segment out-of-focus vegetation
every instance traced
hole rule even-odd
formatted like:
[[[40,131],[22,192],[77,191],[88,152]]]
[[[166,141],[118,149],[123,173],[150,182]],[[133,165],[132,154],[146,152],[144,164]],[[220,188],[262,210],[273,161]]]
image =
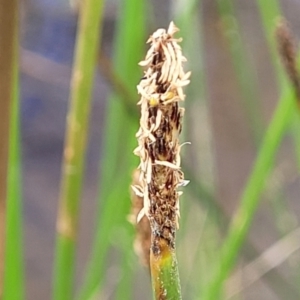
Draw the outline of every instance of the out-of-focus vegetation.
[[[34,11],[34,2],[25,1],[23,6],[17,7],[17,1],[3,0],[0,4],[0,16],[13,16],[0,30],[5,46],[1,42],[0,69],[1,86],[0,141],[0,300],[35,299],[35,293],[44,299],[76,299],[80,300],[103,299],[152,299],[149,271],[141,266],[133,249],[134,229],[127,219],[130,212],[130,198],[129,189],[132,172],[139,164],[132,152],[137,143],[135,135],[139,125],[138,97],[136,87],[143,73],[137,63],[143,58],[147,49],[146,41],[151,33],[159,27],[167,27],[172,19],[181,30],[183,52],[188,60],[186,68],[192,71],[192,81],[186,90],[184,136],[182,142],[191,141],[192,145],[183,147],[182,168],[190,184],[185,188],[181,203],[181,217],[177,240],[177,252],[183,299],[300,299],[299,276],[300,260],[299,216],[300,120],[295,90],[284,71],[276,48],[275,29],[280,17],[286,17],[297,38],[300,24],[291,7],[299,10],[300,4],[295,1],[243,1],[217,0],[213,1],[177,0],[167,2],[139,0],[106,1],[101,19],[102,2],[90,0],[60,4],[62,8],[78,20],[70,94],[70,115],[64,115],[67,131],[65,149],[57,147],[61,157],[65,157],[60,209],[57,208],[59,185],[48,192],[46,182],[36,203],[26,198],[27,190],[39,190],[39,177],[27,181],[27,155],[20,161],[23,146],[28,147],[21,122],[25,112],[18,99],[26,92],[27,76],[34,76],[39,66],[42,76],[38,79],[50,89],[62,89],[63,82],[50,80],[48,72],[71,73],[71,69],[55,58],[37,58],[29,39],[23,37],[26,22]],[[26,214],[41,219],[48,219],[48,210],[51,217],[50,234],[43,237],[53,246],[51,250],[34,240]],[[101,107],[94,110],[103,116],[101,132],[88,121],[101,118],[88,108],[91,99]],[[51,211],[59,211],[57,252],[54,251],[54,224],[56,219]],[[44,266],[44,273],[51,274],[56,286],[50,291],[49,276],[37,273],[36,262]],[[95,193],[87,194],[83,187],[88,186],[92,177]],[[48,287],[47,294],[34,279],[39,277]],[[29,67],[23,61],[29,57],[36,60],[36,64]],[[86,153],[85,149],[89,134],[91,139],[97,137]],[[17,11],[21,11],[21,30],[18,34]],[[98,164],[98,172],[90,173],[91,165]],[[45,205],[45,210],[35,210],[37,203]],[[42,256],[28,259],[34,250]],[[96,93],[92,98],[92,79]],[[113,37],[112,47],[105,42]],[[88,201],[90,197],[95,198],[96,205]],[[18,68],[23,72],[19,83]],[[93,155],[101,145],[100,155]],[[40,164],[49,159],[41,156]],[[56,200],[48,202],[47,195]],[[56,268],[46,269],[53,264]],[[78,154],[77,161],[71,161]],[[58,120],[51,118],[53,124]],[[22,104],[26,107],[26,98]]]

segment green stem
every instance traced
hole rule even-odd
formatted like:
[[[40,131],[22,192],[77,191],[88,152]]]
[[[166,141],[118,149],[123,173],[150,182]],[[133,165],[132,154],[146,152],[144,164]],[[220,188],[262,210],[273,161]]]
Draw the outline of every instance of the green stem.
[[[11,105],[14,94],[14,54],[15,36],[17,13],[17,0],[4,0],[0,2],[0,83],[0,108],[0,171],[0,299],[4,299],[4,273],[5,265],[6,233],[7,201],[7,177],[9,153],[9,137],[10,115]]]
[[[190,179],[192,183],[189,187],[194,197],[193,199],[200,199],[196,202],[200,205],[204,205],[205,208],[212,211],[211,215],[215,220],[216,222],[221,224],[221,227],[225,228],[228,226],[229,220],[222,208],[213,195],[191,171],[183,161],[182,165],[186,178]],[[119,78],[115,70],[112,66],[108,58],[104,65],[109,66],[105,73],[110,84],[114,90],[119,95],[120,99],[114,99],[117,100],[122,100],[124,106],[125,112],[128,113],[132,110],[132,114],[128,114],[128,117],[134,119],[138,117],[137,111],[132,109],[129,100],[134,98],[131,91],[129,91],[129,87]],[[280,274],[276,268],[265,274],[263,278],[270,288],[278,295],[282,295],[283,298],[286,297],[286,290],[295,300],[299,295],[299,294],[293,285]],[[259,252],[253,246],[250,241],[246,239],[245,242],[245,249],[244,254],[247,261],[250,261],[259,255]],[[129,98],[126,102],[124,99],[125,96]],[[99,286],[94,290],[98,291],[100,290]],[[104,241],[103,235],[101,240]],[[112,214],[108,212],[104,214]],[[101,225],[100,229],[105,225]],[[299,160],[299,166],[300,164],[300,158]],[[182,225],[181,230],[182,232]]]
[[[194,197],[193,199],[198,199],[197,203],[200,205],[204,205],[205,208],[212,211],[211,215],[217,223],[220,223],[222,228],[226,228],[229,222],[229,218],[225,213],[220,205],[214,196],[207,187],[203,185],[202,181],[198,180],[196,175],[182,162],[183,169],[186,177],[191,180],[191,184],[189,187]],[[130,99],[134,98],[132,93],[127,85],[118,76],[107,57],[104,65],[109,67],[105,71],[105,73],[110,85],[121,99],[115,99],[123,102],[125,112],[129,114],[127,116],[133,119],[137,118],[137,111],[133,109],[129,101]],[[291,283],[274,268],[264,275],[263,278],[268,285],[275,293],[283,298],[287,296],[286,291],[289,291],[289,295],[295,299],[299,297],[299,293]],[[247,261],[251,261],[260,254],[247,238],[245,241],[245,249],[244,254]],[[300,155],[298,155],[298,161],[300,167]],[[128,113],[132,110],[132,115]],[[98,292],[99,287],[95,288]],[[127,100],[123,99],[128,96]],[[300,147],[298,152],[300,154]],[[299,123],[297,118],[297,123]],[[181,230],[182,232],[182,225]]]
[[[5,266],[4,295],[3,299],[16,299],[14,300],[24,299],[24,272],[23,257],[22,234],[22,213],[21,180],[20,145],[20,134],[19,130],[20,126],[19,84],[19,56],[18,13],[17,3],[15,8],[14,29],[13,73],[12,82],[12,94],[9,136],[9,146],[7,192],[7,210],[6,231]]]
[[[252,221],[255,212],[258,206],[261,194],[264,188],[266,180],[273,165],[276,152],[291,118],[295,107],[295,102],[293,90],[289,87],[285,92],[278,105],[264,138],[262,146],[252,172],[248,180],[242,196],[240,205],[230,225],[228,235],[224,242],[221,252],[221,257],[220,268],[217,273],[212,282],[204,292],[203,300],[219,299],[221,293],[224,281],[227,277],[233,267],[239,251],[245,239]]]
[[[280,85],[283,91],[285,91],[285,96],[281,99],[268,130],[265,137],[261,150],[257,159],[252,173],[248,181],[242,197],[241,203],[234,217],[229,229],[229,233],[221,252],[221,261],[220,268],[212,283],[204,293],[204,299],[218,299],[221,293],[223,284],[234,264],[240,249],[244,241],[252,221],[255,212],[258,206],[261,194],[263,190],[265,182],[273,165],[275,154],[284,133],[292,117],[295,104],[295,99],[293,91],[291,87],[287,92],[284,88],[286,81],[280,68],[276,63],[276,48],[274,44],[273,34],[275,18],[280,15],[280,9],[277,1],[273,1],[274,5],[265,5],[266,1],[258,1],[259,6],[266,35],[269,42],[272,58],[275,65]]]
[[[290,79],[285,73],[284,69],[277,53],[278,49],[278,45],[276,45],[276,40],[274,37],[275,32],[274,29],[276,24],[282,16],[281,11],[280,0],[271,0],[267,1],[261,0],[256,0],[259,11],[261,18],[266,39],[267,39],[273,65],[276,75],[277,83],[280,90],[282,91],[286,81]],[[299,113],[294,113],[291,131],[293,138],[295,147],[295,151],[297,162],[298,174],[300,171],[300,146],[299,131],[300,125]],[[281,205],[285,209],[280,212],[282,216],[283,215],[287,216],[291,220],[296,220],[295,216],[293,211],[289,210],[285,203],[285,199],[280,199],[283,204]],[[299,265],[294,264],[293,267],[298,274],[299,271]],[[298,53],[297,60],[298,71],[299,69],[300,57]],[[297,93],[297,87],[293,91]],[[296,280],[288,280],[292,283]],[[299,98],[298,101],[298,110],[299,108]]]
[[[114,93],[109,97],[106,112],[105,130],[106,134],[103,138],[103,153],[101,159],[101,169],[100,190],[98,198],[98,210],[96,214],[96,234],[93,243],[91,256],[88,263],[83,284],[79,292],[78,299],[82,300],[89,299],[96,290],[101,291],[104,283],[107,258],[107,254],[111,246],[114,233],[121,230],[127,233],[131,230],[131,225],[126,219],[130,205],[128,189],[131,180],[130,173],[136,166],[137,161],[132,152],[136,145],[135,134],[137,130],[137,120],[128,117],[128,106],[130,102],[135,112],[137,111],[136,105],[137,99],[135,89],[138,79],[142,76],[137,64],[142,57],[145,37],[145,2],[141,0],[125,0],[120,2],[114,47],[113,68],[115,75],[112,79],[123,82],[123,86],[128,87],[128,92],[118,95]],[[122,296],[122,299],[130,299],[130,295],[122,292],[123,283],[119,283],[116,297]],[[126,281],[130,275],[130,264],[122,264],[127,270],[121,270],[127,274]],[[131,96],[125,107],[121,100],[127,96]],[[127,253],[123,253],[122,259],[128,260]]]
[[[155,300],[182,300],[181,292],[177,262],[175,251],[175,249],[172,249],[164,239],[158,238],[157,244],[159,248],[159,253],[154,253],[151,248],[150,256],[150,260],[151,274],[153,290],[155,296]]]
[[[78,30],[75,49],[75,57],[71,82],[70,105],[67,120],[66,137],[64,151],[64,155],[59,210],[57,224],[57,243],[55,260],[54,281],[54,288],[53,299],[58,300],[67,300],[72,298],[73,286],[73,278],[75,270],[75,251],[77,234],[79,201],[81,195],[86,148],[89,116],[91,103],[91,96],[96,60],[96,54],[99,46],[100,34],[100,27],[104,1],[98,0],[86,0],[81,2],[81,7]]]

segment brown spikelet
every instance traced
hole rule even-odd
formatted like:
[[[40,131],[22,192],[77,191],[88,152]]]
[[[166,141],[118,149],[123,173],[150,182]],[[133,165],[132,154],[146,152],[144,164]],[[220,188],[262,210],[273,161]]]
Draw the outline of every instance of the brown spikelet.
[[[294,87],[298,102],[300,102],[300,79],[296,61],[296,46],[295,39],[292,33],[286,20],[280,19],[277,24],[276,31],[276,37],[278,46],[278,50],[282,61],[286,71]]]
[[[131,214],[129,217],[130,222],[135,225],[136,229],[136,237],[134,243],[135,252],[139,257],[143,265],[149,267],[151,237],[150,226],[148,218],[144,215],[138,223],[136,222],[139,213],[143,207],[143,198],[139,192],[136,188],[139,183],[140,170],[134,170],[132,177],[132,186],[131,195],[132,205]]]
[[[145,67],[144,75],[137,88],[141,98],[138,103],[141,107],[140,128],[137,133],[138,146],[133,152],[140,157],[140,169],[139,185],[134,188],[143,198],[143,208],[139,214],[138,221],[144,214],[149,218],[152,236],[151,249],[154,254],[160,253],[159,240],[163,238],[173,250],[175,246],[175,232],[178,226],[179,208],[179,194],[177,188],[186,184],[183,173],[180,168],[180,146],[178,137],[181,131],[184,109],[179,106],[179,102],[185,99],[182,87],[189,83],[190,72],[186,73],[183,71],[182,64],[186,60],[182,53],[179,44],[181,40],[172,37],[178,30],[172,21],[168,30],[159,29],[147,40],[151,45],[144,61],[140,62],[141,66]]]

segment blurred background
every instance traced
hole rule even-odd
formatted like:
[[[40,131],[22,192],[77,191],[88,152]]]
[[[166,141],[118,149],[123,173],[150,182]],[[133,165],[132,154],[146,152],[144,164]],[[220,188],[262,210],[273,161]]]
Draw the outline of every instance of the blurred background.
[[[138,162],[132,153],[135,145],[134,133],[138,128],[138,109],[135,105],[138,99],[135,89],[143,72],[137,64],[143,57],[146,50],[145,40],[156,28],[166,28],[172,19],[181,29],[179,36],[183,37],[183,51],[188,60],[185,68],[192,71],[192,81],[187,90],[185,126],[182,141],[191,141],[193,145],[185,147],[183,157],[185,177],[192,182],[185,188],[181,203],[181,225],[177,241],[178,258],[184,299],[198,299],[202,289],[210,279],[211,271],[218,262],[218,252],[230,217],[237,206],[263,137],[282,91],[278,82],[278,60],[268,45],[274,38],[264,26],[258,1],[245,0],[233,1],[210,0],[194,1],[169,1],[149,0],[145,2],[142,33],[132,32],[129,41],[136,33],[145,50],[136,52],[135,43],[122,64],[122,44],[126,45],[126,38],[118,33],[128,20],[123,15],[129,16],[126,1],[106,0],[103,21],[100,60],[96,68],[84,189],[81,205],[80,231],[77,256],[76,291],[83,282],[87,263],[90,256],[97,224],[106,227],[101,229],[110,233],[108,254],[104,257],[104,274],[103,287],[94,299],[152,299],[148,270],[140,265],[132,249],[133,227],[125,220],[130,211],[129,185],[131,173]],[[26,297],[31,300],[50,299],[55,237],[55,228],[59,191],[63,145],[78,14],[80,2],[64,0],[23,0],[21,7],[21,60],[22,138],[25,259],[26,263]],[[300,182],[293,132],[289,129],[280,147],[275,166],[269,179],[245,246],[239,257],[238,264],[226,282],[225,299],[300,299],[299,277],[300,263],[300,242],[298,226],[300,211]],[[300,0],[281,0],[281,11],[298,37],[300,32]],[[123,205],[116,223],[101,223],[98,212],[104,208],[113,189],[116,206]],[[122,83],[122,75],[125,91],[128,86],[127,101],[116,95],[118,90],[107,66],[112,67]],[[115,128],[122,129],[115,141],[110,142],[109,137],[115,134]],[[140,16],[133,13],[131,23],[141,24]],[[126,59],[131,59],[130,67],[136,65],[135,69],[120,70],[126,65]],[[116,208],[112,207],[109,212],[113,221]],[[273,1],[265,1],[271,12]],[[112,170],[105,180],[105,173],[111,166]],[[124,177],[126,189],[119,182]],[[114,113],[117,108],[122,116]],[[123,101],[122,106],[114,101]]]

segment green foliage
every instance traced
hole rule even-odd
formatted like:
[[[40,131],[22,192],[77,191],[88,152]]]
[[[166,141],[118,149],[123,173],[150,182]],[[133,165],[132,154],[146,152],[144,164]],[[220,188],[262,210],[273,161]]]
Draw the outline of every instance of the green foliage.
[[[277,165],[276,157],[285,136],[290,128],[299,173],[300,167],[300,152],[299,117],[295,103],[295,95],[279,63],[274,36],[275,23],[282,11],[278,1],[257,0],[257,8],[261,18],[261,24],[269,49],[269,60],[273,65],[278,89],[281,96],[266,131],[258,80],[245,43],[247,39],[242,30],[243,20],[239,16],[232,0],[215,1],[219,24],[215,24],[220,30],[231,60],[235,76],[232,80],[236,83],[242,96],[241,102],[244,112],[246,126],[253,132],[253,142],[258,150],[252,169],[244,187],[240,187],[241,197],[233,217],[229,216],[220,200],[223,195],[219,190],[218,165],[212,140],[220,137],[214,130],[211,119],[212,109],[209,100],[211,90],[219,87],[210,84],[206,69],[206,49],[204,31],[205,14],[203,2],[194,0],[176,0],[169,5],[176,25],[180,28],[184,55],[188,58],[187,69],[192,70],[192,82],[187,91],[186,109],[185,140],[192,140],[192,145],[184,148],[183,169],[185,177],[192,181],[185,191],[181,205],[180,229],[177,239],[177,254],[184,299],[214,300],[224,298],[223,289],[240,256],[247,262],[260,255],[249,239],[248,234],[259,206],[267,181]],[[105,124],[100,162],[99,191],[97,198],[96,225],[91,254],[88,261],[83,280],[75,298],[79,300],[92,300],[110,298],[119,300],[142,299],[151,300],[150,288],[139,294],[136,275],[139,266],[133,250],[134,227],[126,220],[130,210],[129,189],[132,171],[138,166],[138,160],[132,153],[137,144],[135,136],[139,124],[136,86],[143,72],[137,64],[145,55],[145,41],[154,28],[148,29],[146,25],[149,19],[156,26],[156,20],[149,1],[135,0],[119,1],[112,62],[112,70],[125,90],[124,94],[112,83],[112,90],[108,98],[105,113]],[[85,151],[90,113],[90,101],[95,67],[102,27],[102,13],[104,1],[84,0],[81,7],[70,99],[70,111],[67,122],[66,143],[58,224],[67,224],[67,228],[58,226],[57,243],[54,267],[54,300],[73,300],[78,225],[81,191],[84,179]],[[14,57],[14,74],[12,88],[13,100],[11,104],[9,152],[7,180],[6,224],[5,291],[3,300],[24,299],[24,268],[22,226],[22,207],[20,146],[20,117],[18,69],[18,55],[16,50]],[[268,286],[281,299],[298,299],[299,291],[291,279],[277,269],[266,275]],[[275,223],[283,222],[280,215],[284,210],[284,216],[289,216],[289,222],[294,215],[287,204],[284,186],[280,186],[276,195]],[[299,270],[299,264],[289,265],[291,271]],[[109,278],[109,269],[114,269],[115,278]],[[165,17],[164,27],[168,26],[170,19]],[[145,278],[150,277],[143,272]]]
[[[274,159],[281,141],[288,126],[295,109],[295,99],[293,89],[289,88],[285,93],[279,103],[265,136],[255,164],[242,195],[240,204],[234,216],[230,226],[228,235],[224,242],[221,252],[220,268],[212,283],[204,293],[203,299],[218,299],[221,293],[222,285],[232,269],[253,219],[254,214],[256,211],[267,179],[271,169],[274,165]]]
[[[123,104],[122,96],[115,93],[109,97],[106,112],[106,133],[103,142],[104,148],[100,167],[101,175],[96,232],[92,253],[88,266],[86,279],[79,294],[79,299],[88,299],[96,288],[100,290],[103,286],[106,270],[105,263],[112,241],[116,246],[120,243],[113,242],[113,237],[122,234],[132,242],[132,227],[126,219],[130,209],[129,189],[131,180],[131,173],[139,163],[132,153],[137,144],[135,134],[138,128],[138,120],[129,117]],[[130,94],[134,95],[135,87],[141,75],[140,69],[136,67],[143,56],[143,51],[145,40],[144,26],[145,20],[145,6],[142,0],[129,0],[122,3],[119,8],[119,16],[117,26],[115,42],[115,49],[113,65],[116,73],[125,84]],[[130,291],[124,292],[129,287],[122,282],[127,282],[132,275],[131,262],[132,251],[127,249],[121,257],[123,264],[121,281],[118,285],[117,298],[126,300],[132,298]],[[137,98],[132,100],[133,104],[137,102]],[[121,245],[121,249],[126,249]]]
[[[57,300],[62,299],[66,300],[73,298],[73,281],[75,270],[75,256],[76,242],[79,213],[79,205],[81,194],[88,129],[88,123],[89,119],[92,87],[95,67],[97,50],[99,45],[99,38],[101,19],[103,7],[103,1],[95,0],[87,0],[82,3],[76,42],[75,57],[71,85],[70,104],[67,122],[66,136],[64,154],[63,171],[61,187],[60,204],[57,225],[58,229],[55,262],[54,277],[54,286],[53,299]]]
[[[221,294],[223,285],[233,267],[252,222],[254,214],[257,210],[261,195],[265,186],[266,181],[271,171],[274,167],[274,162],[275,156],[286,131],[296,110],[295,105],[296,101],[293,88],[292,86],[287,87],[284,76],[276,58],[276,47],[274,39],[274,33],[275,21],[277,21],[280,15],[280,9],[277,1],[272,1],[272,8],[265,2],[257,0],[267,40],[268,41],[274,64],[277,71],[278,78],[283,94],[281,98],[265,136],[252,172],[249,177],[248,181],[242,194],[241,201],[229,228],[229,232],[221,250],[221,259],[219,268],[216,273],[211,284],[204,290],[203,299],[218,299]]]
[[[19,50],[18,19],[15,20],[14,37],[14,41],[12,91],[12,96],[10,116],[9,149],[8,165],[7,184],[7,210],[6,231],[5,266],[4,293],[3,300],[16,299],[14,300],[24,299],[24,267],[23,244],[23,235],[22,231],[23,225],[22,206],[21,180],[20,150],[20,113],[19,90]]]

